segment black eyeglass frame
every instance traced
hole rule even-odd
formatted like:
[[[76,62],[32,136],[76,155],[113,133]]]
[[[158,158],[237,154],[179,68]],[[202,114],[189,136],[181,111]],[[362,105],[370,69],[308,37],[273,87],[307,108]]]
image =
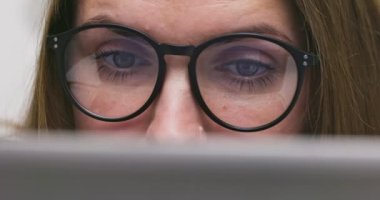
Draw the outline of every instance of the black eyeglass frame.
[[[245,132],[254,132],[267,129],[277,124],[284,119],[288,115],[295,105],[299,97],[303,82],[305,69],[309,67],[319,66],[319,59],[316,55],[301,50],[289,44],[266,35],[255,33],[233,33],[220,36],[209,40],[197,46],[182,46],[158,43],[146,34],[132,28],[115,24],[93,24],[77,27],[62,33],[48,36],[47,41],[47,46],[54,50],[56,56],[58,76],[65,93],[71,103],[77,107],[82,112],[89,116],[98,120],[109,122],[117,122],[129,120],[143,113],[153,102],[160,92],[162,88],[166,73],[166,64],[164,58],[165,55],[172,55],[189,56],[190,60],[188,67],[189,78],[192,92],[199,105],[207,115],[215,122],[225,128],[236,131]],[[202,51],[213,44],[218,43],[224,40],[232,39],[233,38],[255,38],[271,42],[287,50],[296,62],[298,77],[296,91],[290,104],[286,110],[277,118],[271,122],[261,126],[248,128],[246,127],[240,127],[227,123],[220,119],[210,110],[202,97],[197,81],[196,72],[196,62]],[[122,31],[131,33],[146,40],[153,48],[157,54],[159,65],[157,79],[153,90],[150,96],[142,107],[133,113],[124,117],[116,118],[106,118],[92,112],[83,107],[75,98],[71,92],[66,81],[65,73],[65,51],[70,41],[77,33],[94,28],[116,29]]]

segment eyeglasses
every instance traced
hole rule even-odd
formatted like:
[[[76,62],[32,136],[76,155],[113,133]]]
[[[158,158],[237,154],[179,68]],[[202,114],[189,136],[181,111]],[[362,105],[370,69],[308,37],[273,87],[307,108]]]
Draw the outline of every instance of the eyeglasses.
[[[175,55],[190,56],[190,61],[188,66],[189,78],[193,95],[201,108],[213,121],[226,128],[237,131],[250,132],[263,130],[275,125],[285,118],[294,106],[300,93],[305,69],[309,67],[318,65],[318,58],[313,54],[301,51],[286,43],[265,35],[252,33],[238,33],[226,35],[209,40],[197,46],[176,46],[158,43],[145,34],[127,27],[111,24],[93,24],[76,28],[69,31],[48,37],[48,45],[54,49],[56,55],[60,80],[66,95],[80,111],[96,119],[111,122],[117,122],[132,119],[145,111],[159,94],[164,82],[166,70],[164,55]]]

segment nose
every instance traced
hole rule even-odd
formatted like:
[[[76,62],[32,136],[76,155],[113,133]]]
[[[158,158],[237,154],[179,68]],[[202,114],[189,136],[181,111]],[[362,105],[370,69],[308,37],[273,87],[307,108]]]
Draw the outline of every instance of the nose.
[[[193,97],[191,91],[187,68],[188,58],[181,56],[166,56],[165,58],[167,69],[165,80],[161,92],[154,105],[153,110],[153,117],[147,129],[147,138],[157,142],[168,142],[181,143],[190,141],[195,142],[205,141],[206,137],[202,122],[201,114],[202,114]]]

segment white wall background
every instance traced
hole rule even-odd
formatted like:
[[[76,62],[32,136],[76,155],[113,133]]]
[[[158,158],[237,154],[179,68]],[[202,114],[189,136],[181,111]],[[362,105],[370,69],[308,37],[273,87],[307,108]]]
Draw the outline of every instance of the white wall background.
[[[30,91],[34,76],[35,65],[38,47],[42,24],[42,18],[44,14],[47,0],[8,0],[0,2],[0,77],[0,120],[7,120],[19,122],[24,118],[28,105],[30,97]]]

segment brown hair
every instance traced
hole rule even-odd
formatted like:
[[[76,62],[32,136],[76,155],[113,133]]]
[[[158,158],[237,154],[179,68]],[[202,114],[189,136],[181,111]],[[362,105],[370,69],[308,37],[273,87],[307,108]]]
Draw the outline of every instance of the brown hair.
[[[310,50],[319,55],[321,62],[320,68],[311,72],[311,95],[309,105],[308,132],[318,134],[322,133],[329,134],[371,134],[380,133],[380,110],[375,105],[380,99],[379,81],[380,69],[380,28],[379,13],[374,0],[339,0],[329,1],[295,0],[300,15],[304,20],[305,28],[309,36]],[[28,116],[26,120],[25,127],[29,129],[39,130],[60,129],[74,129],[72,106],[64,97],[63,91],[59,83],[52,52],[47,46],[46,35],[65,31],[73,27],[75,8],[73,1],[53,0],[49,3],[38,66],[33,98]]]
[[[380,31],[379,10],[377,9],[374,1],[347,0],[321,1],[316,1],[298,0],[297,2],[299,9],[303,14],[313,38],[316,50],[321,60],[321,67],[319,73],[314,73],[312,79],[312,88],[316,96],[310,104],[310,124],[312,132],[321,133],[330,133],[371,134],[380,133],[380,111],[376,104],[380,99],[379,81],[380,69]]]

